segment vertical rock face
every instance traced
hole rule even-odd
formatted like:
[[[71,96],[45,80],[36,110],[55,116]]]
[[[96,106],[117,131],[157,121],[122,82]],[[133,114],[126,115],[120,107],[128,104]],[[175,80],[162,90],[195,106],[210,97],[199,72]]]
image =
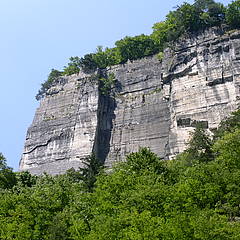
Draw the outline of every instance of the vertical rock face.
[[[54,86],[50,90],[45,98],[41,102],[40,106],[37,110],[32,124],[28,130],[24,150],[20,164],[20,170],[28,170],[34,174],[40,174],[44,172],[52,174],[58,174],[64,172],[71,167],[78,168],[81,164],[82,159],[90,154],[93,147],[97,122],[97,112],[98,96],[97,85],[91,81],[89,76],[82,74],[78,76],[74,75],[69,77],[64,77]]]
[[[195,127],[196,123],[201,122],[203,126],[211,130],[217,127],[221,120],[239,107],[240,87],[240,31],[230,32],[225,32],[219,29],[211,29],[203,34],[187,39],[176,45],[175,51],[170,51],[166,53],[168,57],[164,58],[163,63],[162,79],[164,87],[168,87],[170,99],[169,104],[171,119],[170,135],[169,139],[170,155],[172,156],[184,150],[189,138],[189,133]]]
[[[170,116],[169,101],[162,88],[162,82],[161,77],[162,67],[160,61],[155,57],[150,57],[115,67],[110,70],[116,76],[117,82],[115,92],[115,98],[116,106],[113,112],[113,124],[110,142],[110,150],[105,163],[108,166],[112,166],[114,161],[120,161],[124,159],[125,155],[131,152],[136,151],[142,146],[147,146],[161,157],[166,157],[169,152],[169,146]]]
[[[109,95],[102,95],[98,82],[89,75],[81,74],[62,78],[49,91],[42,101],[36,112],[33,122],[28,131],[23,155],[20,164],[20,170],[28,170],[35,174],[40,174],[45,171],[51,174],[61,173],[72,167],[76,168],[81,166],[82,159],[93,152],[110,167],[117,161],[123,161],[126,154],[137,150],[142,146],[146,146],[163,158],[168,159],[183,151],[189,138],[189,134],[199,122],[206,128],[210,130],[216,128],[222,119],[239,107],[240,91],[240,31],[225,32],[220,29],[215,28],[198,35],[184,39],[175,45],[173,49],[166,49],[163,60],[159,61],[155,56],[142,59],[109,68],[106,74],[115,73],[115,86]]]

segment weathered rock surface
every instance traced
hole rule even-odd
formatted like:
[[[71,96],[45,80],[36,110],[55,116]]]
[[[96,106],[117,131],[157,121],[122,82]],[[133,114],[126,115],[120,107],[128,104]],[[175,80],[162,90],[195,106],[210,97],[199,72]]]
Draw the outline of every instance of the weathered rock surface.
[[[162,88],[162,78],[161,80],[162,67],[160,62],[156,57],[152,57],[114,67],[110,71],[114,73],[116,77],[118,86],[115,90],[115,108],[113,112],[114,116],[113,118],[109,153],[105,162],[105,165],[112,166],[113,162],[122,160],[126,154],[138,150],[140,146],[147,146],[161,157],[166,157],[169,153],[170,112],[169,104],[169,100]]]
[[[38,174],[45,172],[52,174],[62,173],[72,167],[77,168],[80,166],[82,159],[91,153],[94,143],[97,120],[98,92],[96,84],[89,79],[89,76],[82,74],[78,76],[74,75],[69,77],[62,78],[59,83],[52,87],[45,98],[41,102],[40,106],[37,110],[32,124],[27,133],[25,146],[20,165],[20,170],[29,170],[31,173]]]
[[[211,130],[217,127],[221,120],[239,107],[240,87],[240,31],[230,32],[226,32],[215,28],[202,34],[184,41],[177,45],[174,51],[169,51],[163,61],[162,72],[164,86],[169,86],[169,105],[171,117],[171,122],[169,142],[170,157],[184,150],[189,138],[189,132],[192,131],[197,122],[202,122],[205,127]]]
[[[240,31],[228,32],[215,28],[198,35],[183,39],[172,48],[165,51],[163,60],[159,61],[155,56],[112,67],[106,71],[115,75],[116,83],[109,96],[104,96],[99,89],[98,82],[87,75],[82,73],[61,79],[50,90],[41,102],[40,106],[37,110],[32,124],[28,130],[24,151],[20,164],[20,170],[28,170],[36,175],[45,172],[52,174],[61,173],[72,167],[77,168],[81,165],[82,159],[93,152],[110,167],[117,161],[123,161],[126,154],[137,150],[142,146],[146,146],[163,158],[168,159],[185,149],[190,133],[199,121],[210,130],[216,128],[221,120],[239,107],[240,95]]]

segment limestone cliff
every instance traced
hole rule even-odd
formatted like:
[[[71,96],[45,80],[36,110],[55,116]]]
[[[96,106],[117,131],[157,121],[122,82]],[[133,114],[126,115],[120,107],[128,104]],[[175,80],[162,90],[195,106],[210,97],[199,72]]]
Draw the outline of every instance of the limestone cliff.
[[[53,174],[61,173],[72,167],[76,168],[81,165],[82,159],[94,151],[101,160],[105,161],[105,165],[111,167],[115,161],[122,161],[127,153],[138,150],[139,146],[146,146],[163,158],[170,158],[185,149],[190,133],[194,128],[197,122],[201,122],[209,130],[216,128],[221,120],[231,112],[239,107],[240,95],[240,31],[225,32],[217,27],[200,34],[183,39],[177,43],[172,49],[168,48],[164,53],[164,57],[161,61],[155,56],[138,60],[121,65],[117,65],[106,70],[106,74],[115,73],[115,85],[109,95],[101,94],[99,83],[93,76],[82,73],[62,78],[50,89],[37,110],[32,124],[28,130],[24,150],[20,164],[20,170],[28,170],[36,175],[45,172]]]

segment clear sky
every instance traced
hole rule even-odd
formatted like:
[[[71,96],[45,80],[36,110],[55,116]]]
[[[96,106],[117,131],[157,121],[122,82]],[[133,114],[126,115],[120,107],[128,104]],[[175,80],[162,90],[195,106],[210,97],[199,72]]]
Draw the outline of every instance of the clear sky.
[[[0,81],[1,85],[0,100],[0,108],[1,112],[0,123],[0,150],[7,159],[8,165],[17,170],[25,139],[26,132],[28,127],[31,123],[38,103],[34,98],[42,82],[47,78],[48,74],[52,68],[60,69],[67,64],[69,57],[74,56],[82,56],[87,53],[95,51],[97,45],[112,47],[115,41],[127,36],[132,36],[142,34],[150,34],[152,25],[156,22],[164,20],[165,15],[174,7],[184,2],[180,0],[63,0],[0,0]],[[230,3],[230,0],[221,0],[222,3],[226,4]],[[186,1],[192,4],[193,0]]]

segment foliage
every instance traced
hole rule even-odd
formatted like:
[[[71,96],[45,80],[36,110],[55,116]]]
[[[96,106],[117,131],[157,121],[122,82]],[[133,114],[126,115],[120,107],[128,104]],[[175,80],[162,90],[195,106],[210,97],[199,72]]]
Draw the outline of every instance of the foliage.
[[[165,48],[167,43],[169,39],[170,33],[174,30],[175,26],[174,24],[169,21],[163,21],[161,22],[155,23],[152,28],[153,28],[153,31],[151,35],[150,35],[151,37],[157,45],[159,50],[161,51]]]
[[[229,3],[227,10],[226,11],[226,20],[229,25],[233,28],[239,28],[240,26],[240,0],[235,0],[237,1],[233,1],[230,5]]]
[[[198,11],[200,27],[204,28],[213,26],[217,26],[225,21],[225,13],[226,9],[223,4],[215,2],[214,0],[195,0],[194,6],[195,6],[197,13]]]
[[[240,24],[240,0],[237,0],[233,2],[226,7],[224,5],[213,0],[195,0],[193,4],[190,4],[185,2],[166,15],[165,21],[158,22],[153,25],[153,32],[149,36],[143,34],[131,37],[128,36],[115,42],[115,46],[112,48],[103,48],[102,46],[98,46],[95,52],[87,54],[82,57],[71,57],[68,65],[64,67],[63,71],[53,70],[57,78],[62,75],[78,74],[80,70],[86,73],[93,74],[96,70],[103,69],[118,64],[123,64],[130,60],[134,60],[149,56],[163,52],[164,48],[172,46],[177,39],[188,34],[193,34],[211,27],[227,23],[231,28],[238,28]],[[42,86],[36,97],[38,100],[42,98],[50,87],[51,87],[55,80],[52,80],[52,73],[50,73],[49,78]],[[158,55],[161,61],[162,55]]]
[[[188,147],[186,151],[185,152],[187,155],[187,159],[191,160],[192,161],[204,162],[211,161],[213,158],[212,144],[213,144],[211,139],[209,135],[205,129],[200,125],[197,125],[195,131],[191,134],[191,138],[188,144]]]
[[[37,181],[37,177],[33,175],[31,175],[28,171],[25,171],[21,172],[17,172],[16,174],[17,184],[22,187],[31,187],[35,185]]]
[[[69,59],[70,61],[68,64],[68,66],[65,66],[62,74],[65,75],[67,75],[78,74],[80,70],[81,64],[81,60],[80,58],[76,56],[77,57],[72,57]]]
[[[57,81],[59,77],[63,75],[63,73],[62,72],[55,69],[52,69],[46,81],[41,85],[41,89],[39,90],[37,96],[36,94],[36,99],[39,100],[44,97],[50,87]]]
[[[2,170],[6,168],[7,168],[6,159],[3,155],[4,154],[0,153],[0,170]]]
[[[133,60],[141,58],[147,56],[152,55],[158,52],[158,48],[154,41],[148,36],[143,34],[138,36],[132,37],[126,37],[116,42],[115,44],[120,53],[121,59],[121,63],[125,63],[129,60]]]
[[[85,166],[78,171],[71,169],[66,174],[53,177],[46,174],[36,178],[27,173],[18,173],[17,178],[19,182],[12,188],[0,190],[0,239],[10,240],[69,239],[77,240],[82,239],[134,239],[175,239],[194,240],[217,239],[239,239],[240,225],[240,143],[240,128],[237,118],[239,110],[219,126],[227,126],[220,136],[210,139],[206,131],[198,126],[193,133],[187,149],[175,159],[170,161],[163,161],[147,148],[143,148],[136,152],[128,155],[125,162],[117,164],[111,171],[99,171],[100,164],[93,155],[84,161]],[[6,169],[6,160],[1,156],[2,169]]]
[[[97,68],[97,64],[94,59],[94,54],[92,53],[88,54],[85,55],[85,56],[80,59],[80,65],[82,70],[87,73],[95,71]]]
[[[13,187],[16,183],[17,182],[16,177],[11,168],[7,166],[6,160],[2,153],[0,153],[0,190],[3,189],[9,189]]]
[[[113,86],[115,82],[115,77],[114,73],[110,73],[106,76],[100,77],[100,90],[103,95],[109,95],[110,93],[110,91]]]
[[[83,162],[83,164],[84,166],[79,168],[79,170],[80,176],[79,176],[83,183],[83,188],[88,192],[92,192],[93,190],[96,179],[97,176],[102,166],[102,163],[96,158],[94,154],[91,154],[91,155],[85,158]]]
[[[235,130],[240,128],[240,109],[232,113],[231,114],[229,117],[222,121],[218,127],[215,131],[214,133],[214,137],[215,139],[223,137],[226,133],[230,132],[234,132]]]
[[[158,60],[161,61],[163,60],[164,54],[163,52],[159,52],[157,55]]]
[[[192,5],[187,3],[183,3],[180,7],[179,5],[175,11],[171,11],[166,17],[166,21],[174,25],[174,31],[176,32],[176,36],[179,35],[180,35],[186,31],[193,32],[193,31],[197,31],[199,27],[199,21],[198,23],[199,18],[198,17],[198,13],[194,5]]]
[[[182,35],[186,33],[191,33],[199,31],[212,26],[217,26],[225,22],[225,13],[226,9],[223,5],[212,0],[196,0],[194,4],[184,3],[180,6],[177,6],[176,10],[169,12],[166,17],[165,21],[154,24],[153,28],[153,32],[151,36],[158,45],[161,52],[166,45],[166,44],[172,41],[176,40]]]
[[[121,57],[119,52],[117,48],[106,48],[104,51],[102,46],[98,46],[96,52],[93,56],[93,58],[96,63],[96,64],[99,69],[103,69],[109,66],[119,64],[121,60]]]
[[[150,151],[150,149],[146,148],[141,148],[138,152],[129,154],[126,158],[126,162],[127,168],[128,168],[133,172],[137,174],[139,174],[143,171],[148,171],[152,173],[162,174],[166,172],[167,171],[163,163],[163,162],[157,155]]]

